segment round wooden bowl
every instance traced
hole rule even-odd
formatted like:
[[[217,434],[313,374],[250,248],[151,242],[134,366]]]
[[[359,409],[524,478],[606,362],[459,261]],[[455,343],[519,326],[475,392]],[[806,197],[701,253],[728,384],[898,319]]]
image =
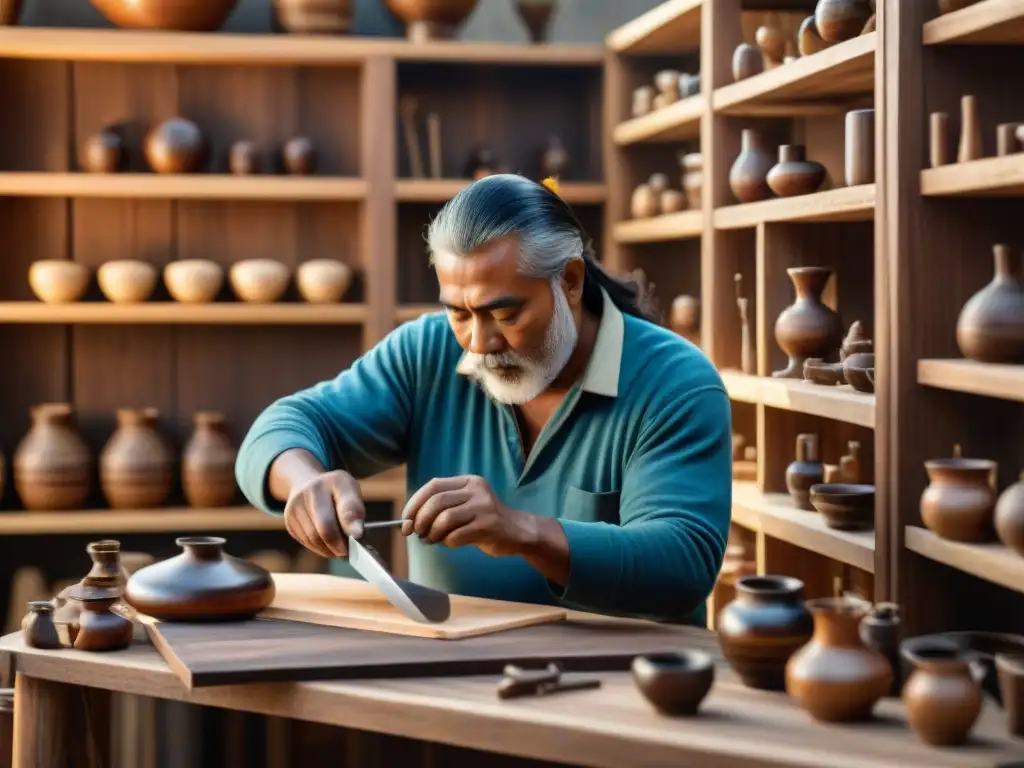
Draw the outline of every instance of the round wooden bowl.
[[[101,292],[110,301],[116,303],[140,303],[146,301],[154,290],[159,274],[154,266],[141,260],[125,259],[107,262],[98,269],[97,278]]]
[[[290,270],[284,264],[272,259],[255,258],[238,262],[229,269],[229,278],[232,288],[239,299],[245,302],[260,303],[274,302],[281,298],[287,288],[290,277]]]
[[[163,272],[164,282],[172,298],[181,303],[207,303],[213,301],[222,288],[224,280],[224,271],[220,265],[212,261],[204,259],[187,259],[172,262],[166,265]]]
[[[298,268],[296,275],[297,288],[303,299],[310,303],[336,303],[341,301],[352,280],[352,269],[343,262],[331,259],[314,259],[303,263]]]
[[[81,299],[88,287],[91,272],[88,267],[72,261],[51,259],[36,261],[29,268],[28,281],[33,292],[43,303],[58,304],[74,302]]]
[[[171,2],[164,0],[90,0],[91,4],[109,21],[119,27],[125,28],[199,32],[218,30],[237,5],[238,0],[175,0]]]

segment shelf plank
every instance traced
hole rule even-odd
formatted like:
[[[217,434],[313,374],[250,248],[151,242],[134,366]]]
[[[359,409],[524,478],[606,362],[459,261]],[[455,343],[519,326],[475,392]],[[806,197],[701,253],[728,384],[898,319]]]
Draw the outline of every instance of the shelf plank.
[[[395,311],[395,318],[396,322],[401,323],[414,320],[425,314],[442,311],[442,307],[437,304],[407,304],[398,306]]]
[[[0,195],[27,197],[72,197],[260,200],[331,201],[358,201],[366,196],[366,183],[362,179],[341,177],[306,177],[275,175],[238,176],[215,174],[162,174],[140,173],[99,174],[81,173],[9,172],[0,174]]]
[[[704,111],[704,101],[702,96],[694,95],[644,115],[623,122],[614,127],[612,137],[616,145],[623,146],[641,143],[662,143],[684,141],[698,138],[701,130],[701,121]]]
[[[32,301],[0,302],[0,323],[23,324],[132,324],[284,325],[356,325],[365,322],[368,315],[367,305],[361,303],[311,304],[294,302],[265,304],[234,302],[218,302],[206,304],[187,304],[172,302],[147,302],[135,304],[117,304],[105,302],[84,302],[64,304],[49,304]]]
[[[650,218],[617,222],[613,229],[614,240],[618,243],[644,243],[699,238],[703,230],[703,213],[699,210],[689,210]]]
[[[843,187],[807,195],[783,198],[775,198],[754,203],[733,205],[715,209],[713,219],[715,229],[736,229],[751,228],[765,222],[831,222],[870,221],[874,219],[876,184],[868,184],[849,187]]]
[[[971,544],[949,541],[941,538],[926,528],[908,525],[905,529],[905,544],[908,549],[924,557],[1017,592],[1024,592],[1024,558],[999,543]]]
[[[700,44],[702,10],[703,0],[667,0],[649,11],[614,30],[606,36],[605,43],[608,48],[616,53],[629,54],[678,54],[698,48]]]
[[[929,168],[922,171],[920,180],[922,196],[1007,197],[1024,196],[1024,153],[1006,156],[988,158],[962,163],[954,163],[936,168]]]
[[[857,392],[848,386],[831,387],[814,384],[808,381],[754,376],[734,371],[719,371],[731,399],[743,402],[758,403],[767,406],[857,425],[873,429],[875,425],[875,395]]]
[[[400,202],[445,203],[472,182],[467,179],[400,179],[395,182],[395,198]],[[602,204],[606,199],[607,189],[603,182],[565,182],[560,184],[559,195],[567,202],[574,205],[589,204]]]
[[[924,386],[979,395],[989,397],[1024,402],[1024,365],[988,364],[965,359],[923,359],[918,361],[918,383]]]
[[[925,23],[923,29],[923,41],[925,45],[955,44],[1015,45],[1024,44],[1024,9],[1019,0],[983,0],[973,5],[938,17]]]
[[[400,61],[478,64],[566,66],[601,66],[605,56],[601,45],[553,44],[534,45],[491,42],[436,41],[414,44],[402,39],[375,38],[358,36],[165,32],[144,30],[102,29],[36,28],[12,26],[0,28],[0,57],[6,58],[134,63],[172,63],[208,66],[254,64],[268,66],[359,66],[371,57],[390,57]]]
[[[769,536],[849,565],[870,573],[874,573],[875,536],[873,531],[857,532],[837,531],[826,526],[820,514],[795,508],[790,497],[785,494],[760,494],[755,483],[739,481],[733,483],[733,508],[735,521],[737,509],[743,510],[742,515],[754,514],[757,519],[757,530]]]
[[[778,106],[783,105],[794,114],[801,114],[801,109],[809,103],[873,93],[875,80],[874,69],[877,32],[873,32],[833,46],[813,55],[804,57],[741,81],[716,89],[711,99],[715,113],[738,115],[766,115],[765,108],[773,106],[771,114],[778,114]]]

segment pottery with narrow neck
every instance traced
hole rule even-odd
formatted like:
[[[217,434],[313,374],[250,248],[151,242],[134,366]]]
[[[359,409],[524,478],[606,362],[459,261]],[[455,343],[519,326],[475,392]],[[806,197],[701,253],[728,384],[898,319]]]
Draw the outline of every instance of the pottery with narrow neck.
[[[785,480],[787,489],[795,504],[798,508],[810,511],[814,509],[810,502],[810,489],[813,485],[823,482],[824,466],[820,460],[819,451],[819,439],[817,434],[799,434],[796,440],[796,458],[786,469]]]
[[[767,181],[767,175],[775,163],[773,155],[767,148],[767,144],[761,134],[753,129],[743,129],[741,136],[741,150],[730,170],[729,179],[730,187],[739,203],[749,203],[768,199],[773,195]]]
[[[35,406],[31,410],[32,426],[18,446],[12,459],[14,485],[23,506],[30,511],[56,511],[78,509],[84,506],[92,486],[93,458],[89,448],[75,426],[73,419],[74,409],[69,403],[54,403]]]
[[[826,168],[819,162],[807,160],[805,147],[801,145],[783,145],[779,147],[778,161],[767,174],[766,181],[773,192],[780,197],[789,197],[810,194],[820,189],[826,177]]]
[[[787,272],[793,284],[796,296],[794,303],[783,311],[776,320],[774,331],[778,346],[789,356],[789,364],[783,369],[772,374],[775,378],[802,378],[804,362],[809,358],[820,358],[824,360],[835,357],[843,337],[843,325],[838,313],[823,303],[822,295],[829,280],[833,274],[833,269],[826,267],[799,267],[787,269]]]
[[[1006,245],[995,245],[994,250],[995,275],[989,284],[971,297],[961,310],[956,327],[956,336],[958,347],[965,357],[981,362],[1010,364],[1024,362],[1024,271],[1021,255]]]

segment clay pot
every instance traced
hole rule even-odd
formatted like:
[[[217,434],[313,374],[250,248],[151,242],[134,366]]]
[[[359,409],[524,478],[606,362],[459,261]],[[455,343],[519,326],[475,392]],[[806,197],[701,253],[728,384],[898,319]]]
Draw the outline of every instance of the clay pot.
[[[874,183],[875,179],[875,109],[859,109],[846,112],[844,129],[845,135],[844,165],[846,186],[853,186]]]
[[[352,282],[352,269],[342,261],[330,259],[314,259],[301,263],[296,272],[296,285],[301,296],[309,303],[339,303]]]
[[[282,149],[282,164],[287,174],[300,176],[311,175],[315,172],[317,159],[316,151],[311,140],[305,137],[296,137],[287,141]]]
[[[867,0],[818,0],[815,11],[815,21],[818,32],[825,42],[836,43],[858,37],[872,14],[872,10]]]
[[[553,135],[549,137],[548,144],[541,158],[541,170],[543,176],[557,179],[563,177],[568,166],[569,156],[560,137]]]
[[[16,25],[19,21],[22,8],[22,0],[0,0],[0,26],[9,26]]]
[[[537,44],[546,42],[547,30],[555,4],[555,0],[517,0],[516,7],[519,15],[527,29],[531,42]]]
[[[84,579],[62,590],[53,601],[56,609],[54,618],[59,630],[63,629],[67,636],[69,645],[74,643],[80,626],[80,618],[83,607],[82,601],[73,599],[73,595],[76,589],[88,583],[96,584],[98,579],[117,592],[118,598],[123,594],[129,574],[121,561],[120,542],[115,540],[102,540],[89,543],[86,550],[92,561],[92,566]],[[121,613],[128,612],[128,618],[134,617],[134,611],[119,601],[115,606]]]
[[[111,129],[104,129],[98,133],[94,134],[87,139],[82,150],[81,164],[85,171],[93,173],[115,173],[121,168],[123,154],[123,144],[119,133]]]
[[[90,277],[90,268],[76,262],[56,259],[49,259],[33,262],[29,269],[28,282],[33,292],[41,301],[51,304],[60,304],[74,302],[80,300],[88,288]]]
[[[917,645],[913,648],[904,643],[903,654],[914,667],[903,689],[902,698],[910,726],[924,742],[934,746],[954,746],[965,742],[980,713],[982,704],[981,688],[973,677],[966,658],[960,650],[942,645]]]
[[[238,298],[246,302],[265,303],[274,302],[281,298],[288,286],[291,271],[283,264],[275,260],[258,258],[244,260],[236,263],[229,269],[229,281]]]
[[[67,403],[54,403],[34,406],[31,410],[32,427],[18,445],[13,458],[13,471],[14,485],[23,506],[30,511],[58,511],[78,509],[83,507],[91,489],[94,465],[90,450],[73,424],[73,407]]]
[[[90,0],[91,4],[109,21],[118,27],[127,28],[198,32],[218,30],[234,9],[239,0],[178,0],[174,3],[163,0]]]
[[[767,146],[759,132],[753,129],[743,129],[741,141],[741,150],[730,170],[729,179],[730,188],[739,202],[748,203],[764,200],[772,196],[771,190],[767,183],[767,175],[775,164],[771,153],[767,150]]]
[[[810,488],[810,503],[820,514],[828,527],[836,530],[851,531],[872,530],[875,525],[874,515],[875,507],[875,486],[865,484],[832,482],[816,484]]]
[[[163,279],[169,293],[176,301],[184,303],[207,303],[213,301],[222,289],[224,278],[224,269],[215,262],[204,259],[186,259],[172,262],[164,266]]]
[[[699,343],[700,313],[700,300],[688,295],[681,295],[674,298],[671,309],[670,324],[673,331],[694,343]]]
[[[190,506],[208,508],[223,507],[231,504],[236,494],[236,484],[234,470],[237,450],[227,433],[225,418],[222,413],[205,411],[194,414],[194,431],[185,446],[182,455],[182,484],[185,497]]]
[[[117,428],[100,454],[100,483],[104,494],[112,509],[148,509],[158,507],[165,503],[173,488],[174,455],[169,445],[158,429],[158,411],[152,407],[139,410],[123,408],[117,411]]]
[[[354,12],[352,0],[273,0],[273,20],[275,29],[291,33],[304,34],[345,34],[349,29]]]
[[[799,434],[796,439],[796,459],[786,468],[785,479],[787,489],[797,507],[805,510],[812,511],[813,507],[810,502],[810,489],[813,485],[822,483],[824,468],[820,460],[818,434]]]
[[[112,586],[112,580],[107,577],[88,576],[79,584],[74,586],[69,593],[71,599],[80,603],[79,624],[73,643],[75,650],[94,652],[103,652],[123,649],[130,645],[133,635],[133,622],[111,610],[121,597],[120,591]]]
[[[786,197],[810,194],[818,191],[825,179],[826,169],[818,162],[806,160],[805,147],[801,145],[781,145],[778,151],[778,163],[767,173],[766,182],[771,189],[778,197]]]
[[[978,681],[983,693],[987,694],[997,704],[1002,704],[1002,699],[995,659],[999,655],[1024,656],[1024,637],[1016,634],[980,631],[951,631],[910,638],[901,644],[901,654],[905,658],[918,648],[945,647],[958,651],[971,668],[973,678]]]
[[[874,353],[860,353],[846,358],[842,364],[843,376],[845,380],[854,390],[865,393],[874,393]]]
[[[811,638],[814,623],[810,614],[803,604],[804,585],[799,579],[783,576],[769,575],[740,578],[736,583],[736,598],[719,612],[716,622],[718,637],[725,658],[744,684],[750,687],[769,690],[783,690],[785,686],[785,667],[790,657]]]
[[[995,527],[998,537],[1002,543],[1024,558],[1024,472],[1022,472],[1017,482],[1009,486],[1000,496],[995,506],[994,521]]]
[[[937,0],[939,14],[942,15],[966,8],[980,1],[981,0]]]
[[[259,151],[255,143],[248,140],[241,140],[232,144],[229,150],[228,159],[228,168],[231,174],[238,175],[253,175],[261,172],[261,160]]]
[[[986,363],[1024,363],[1024,271],[1020,254],[1012,252],[1008,245],[995,245],[994,250],[995,274],[991,282],[967,301],[960,313],[956,329],[958,349],[968,358]]]
[[[775,337],[779,346],[789,357],[787,368],[773,373],[773,377],[784,378],[802,378],[804,360],[814,357],[825,359],[834,354],[839,347],[843,336],[843,326],[839,315],[821,301],[822,294],[833,272],[830,267],[800,267],[786,269],[794,286],[796,297],[794,303],[780,314],[775,323]]]
[[[787,38],[778,27],[764,25],[757,28],[755,32],[755,41],[763,56],[771,64],[777,66],[783,62],[786,52]]]
[[[1009,733],[1018,737],[1024,737],[1024,655],[1005,655],[999,654],[995,658],[1003,705]]]
[[[898,604],[892,603],[879,603],[872,606],[867,615],[860,621],[859,634],[862,642],[882,655],[889,663],[892,674],[892,684],[888,696],[899,696],[902,688],[902,667],[899,650],[901,621]]]
[[[680,154],[680,161],[682,168],[682,174],[681,185],[686,195],[689,207],[694,210],[702,209],[703,165],[701,152]]]
[[[732,72],[734,81],[738,82],[764,72],[764,60],[761,50],[755,46],[747,43],[742,43],[735,49],[732,60]]]
[[[122,259],[104,263],[97,271],[97,279],[101,292],[111,302],[124,304],[146,302],[155,288],[158,277],[157,269],[149,263],[134,259]]]
[[[920,498],[920,513],[922,521],[927,528],[942,538],[953,541],[970,542],[986,541],[991,538],[996,493],[991,484],[997,465],[991,460],[955,457],[946,459],[935,459],[924,462],[930,482]]]
[[[630,204],[632,217],[637,219],[648,218],[658,215],[660,212],[660,199],[658,193],[655,192],[649,184],[641,184],[633,191]]]
[[[817,721],[832,723],[856,722],[869,718],[877,702],[889,692],[892,682],[892,671],[888,660],[877,651],[864,645],[859,636],[859,623],[868,613],[871,604],[857,598],[840,597],[809,600],[806,606],[814,618],[814,631],[812,639],[789,659],[786,668],[786,691]]]
[[[699,94],[701,89],[701,77],[699,72],[695,74],[687,73],[681,73],[679,80],[679,87],[678,87],[680,98],[688,98]]]
[[[61,648],[62,646],[53,617],[54,607],[50,601],[33,601],[28,603],[29,612],[22,622],[23,639],[27,646],[40,649],[53,650]]]
[[[831,43],[826,42],[819,34],[814,16],[808,16],[801,24],[798,33],[798,50],[802,56],[809,56],[819,52],[831,46]]]
[[[458,28],[472,13],[476,8],[477,0],[385,0],[387,7],[405,23],[407,38],[413,42],[423,42],[432,40],[453,38]]]
[[[643,655],[635,657],[631,666],[633,680],[643,696],[662,714],[677,716],[691,716],[696,714],[700,705],[713,685],[715,675],[714,662],[708,654],[697,651],[682,651],[684,652]]]
[[[166,621],[212,621],[243,620],[251,617],[270,604],[275,594],[275,586],[270,574],[261,567],[222,552],[225,539],[209,536],[178,537],[176,544],[185,550],[182,554],[140,569],[129,578],[125,597],[127,602],[143,615]]]
[[[205,158],[206,142],[198,126],[191,121],[180,117],[175,117],[164,121],[148,132],[144,141],[144,154],[148,164],[154,172],[161,174],[185,174],[197,171]]]
[[[687,202],[684,193],[678,190],[669,189],[662,192],[660,196],[659,209],[662,214],[668,214],[682,211],[687,208]]]

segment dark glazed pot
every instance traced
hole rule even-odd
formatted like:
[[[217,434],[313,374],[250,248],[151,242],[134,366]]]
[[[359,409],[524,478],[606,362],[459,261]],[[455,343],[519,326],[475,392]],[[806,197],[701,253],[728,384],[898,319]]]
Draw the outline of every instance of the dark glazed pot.
[[[818,192],[826,176],[826,169],[820,163],[806,160],[804,145],[781,145],[778,151],[778,163],[769,171],[766,180],[772,191],[779,197],[798,196]]]
[[[22,0],[0,0],[0,26],[11,26],[17,24],[20,18],[23,3]]]
[[[59,649],[62,645],[53,619],[54,607],[50,601],[33,601],[28,604],[29,612],[22,622],[23,637],[25,644],[31,647],[48,650]]]
[[[118,132],[109,128],[101,131],[89,137],[84,144],[82,150],[81,165],[85,171],[93,173],[117,173],[122,165],[123,149],[122,140]]]
[[[714,679],[714,662],[708,654],[696,651],[684,651],[679,653],[668,653],[636,656],[632,663],[632,674],[634,682],[644,697],[662,714],[679,716],[691,716],[696,714],[701,703],[711,689]]]
[[[219,29],[237,5],[238,0],[176,0],[172,2],[165,0],[90,0],[91,4],[109,21],[119,27],[126,28],[200,32],[213,31]]]
[[[130,645],[133,635],[133,622],[111,610],[119,598],[119,592],[113,585],[113,580],[109,577],[93,577],[89,576],[71,590],[71,599],[81,603],[78,631],[74,640],[74,648],[81,651],[100,652],[119,650]]]
[[[747,43],[742,43],[735,49],[732,60],[732,73],[735,83],[747,79],[763,72],[764,68],[764,58],[762,52],[757,46]]]
[[[729,183],[734,195],[740,203],[749,203],[768,199],[773,195],[767,183],[767,175],[775,163],[773,157],[760,133],[753,129],[743,129],[741,136],[741,150],[730,170]]]
[[[872,14],[872,10],[867,0],[818,0],[815,12],[815,19],[817,30],[824,41],[831,43],[836,43],[851,39],[860,35]]]
[[[802,23],[798,32],[798,50],[802,56],[809,56],[819,52],[831,46],[831,44],[825,41],[821,36],[818,31],[814,16],[808,16]]]
[[[875,489],[874,485],[843,483],[821,483],[810,487],[810,503],[820,514],[829,528],[846,531],[872,530],[875,526],[874,514],[875,504]]]
[[[800,580],[786,576],[768,575],[743,577],[736,582],[736,598],[722,609],[718,615],[716,625],[719,641],[726,660],[745,685],[754,688],[770,690],[785,690],[785,666],[792,655],[811,639],[815,622],[803,602],[804,587]]]
[[[899,650],[901,626],[899,607],[896,603],[879,603],[874,605],[860,623],[859,631],[861,642],[879,652],[889,662],[893,675],[889,696],[900,696],[903,676]]]
[[[935,746],[956,746],[965,742],[980,713],[982,705],[981,688],[973,677],[966,658],[961,651],[940,645],[916,644],[909,647],[905,644],[902,652],[915,668],[905,684],[902,696],[910,726],[925,743]]]
[[[287,141],[282,148],[282,164],[287,175],[310,175],[315,173],[317,157],[314,145],[311,140],[305,137],[296,137]]]
[[[993,511],[997,498],[991,479],[997,465],[990,460],[955,457],[947,459],[937,459],[926,461],[925,466],[930,482],[920,498],[920,513],[922,521],[927,528],[942,538],[953,541],[968,542],[986,541],[992,539]]]
[[[839,315],[823,303],[821,297],[834,270],[826,267],[799,267],[786,270],[793,284],[796,296],[794,303],[780,314],[776,321],[774,329],[776,340],[780,348],[789,356],[789,363],[785,369],[772,373],[775,378],[802,378],[803,366],[807,358],[826,359],[838,350],[843,336],[843,326]]]
[[[519,15],[527,29],[531,42],[537,44],[545,42],[547,35],[547,29],[554,10],[555,0],[517,0],[516,7]]]
[[[176,117],[164,121],[148,132],[144,142],[144,154],[149,165],[155,173],[168,174],[183,174],[197,171],[204,159],[206,147],[204,137],[196,124],[184,118]]]
[[[812,511],[813,507],[810,502],[810,487],[823,481],[824,467],[820,460],[818,434],[798,434],[796,441],[796,459],[786,468],[785,479],[787,489],[797,507],[805,510]]]
[[[140,613],[164,621],[194,622],[244,620],[251,617],[270,604],[275,594],[275,587],[271,575],[263,568],[222,552],[225,540],[219,537],[194,536],[178,538],[175,542],[185,550],[182,554],[140,569],[129,579],[125,596],[126,601]]]
[[[1014,253],[1008,245],[995,245],[994,250],[995,274],[991,282],[967,301],[960,313],[956,329],[957,345],[966,358],[988,363],[1024,363],[1024,271],[1020,254]]]
[[[453,38],[458,28],[472,13],[476,8],[477,0],[385,0],[387,7],[404,22],[408,39],[413,42],[423,42],[432,40]]]

